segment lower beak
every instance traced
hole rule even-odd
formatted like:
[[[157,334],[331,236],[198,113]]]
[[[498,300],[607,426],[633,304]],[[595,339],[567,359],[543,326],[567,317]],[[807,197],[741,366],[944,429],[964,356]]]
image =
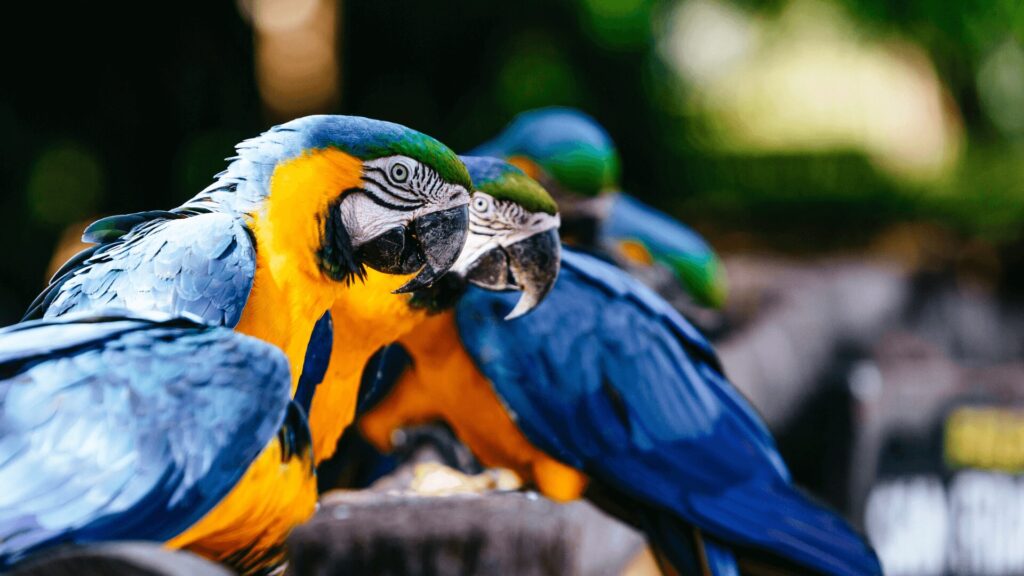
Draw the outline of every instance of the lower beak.
[[[430,286],[454,265],[464,245],[468,232],[468,204],[456,207],[428,214],[416,219],[411,225],[413,234],[416,239],[423,254],[425,264],[416,276],[393,293],[408,293]]]
[[[529,312],[541,302],[554,286],[560,267],[560,237],[556,228],[545,232],[536,234],[509,246],[507,250],[509,254],[509,267],[522,293],[515,307],[504,319],[509,320],[519,317]]]

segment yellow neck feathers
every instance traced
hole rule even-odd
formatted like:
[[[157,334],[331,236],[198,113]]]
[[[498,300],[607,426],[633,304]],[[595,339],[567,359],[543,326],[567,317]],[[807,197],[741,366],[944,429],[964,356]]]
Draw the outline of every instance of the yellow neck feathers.
[[[324,149],[310,152],[279,165],[272,176],[269,196],[261,211],[250,216],[257,247],[257,269],[252,292],[236,330],[278,345],[289,358],[292,369],[293,390],[299,377],[309,336],[315,323],[345,289],[344,285],[330,280],[320,270],[317,260],[317,253],[322,241],[324,217],[330,205],[344,190],[360,186],[362,165],[360,160],[336,149]]]

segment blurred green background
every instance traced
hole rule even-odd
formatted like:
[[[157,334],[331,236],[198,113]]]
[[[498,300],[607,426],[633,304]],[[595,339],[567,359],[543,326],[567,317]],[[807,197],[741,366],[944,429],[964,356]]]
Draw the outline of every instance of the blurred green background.
[[[394,120],[433,134],[457,149],[468,148],[494,134],[518,111],[548,104],[577,105],[606,125],[621,149],[626,189],[692,224],[725,251],[777,251],[801,254],[865,250],[914,259],[948,259],[995,288],[1014,294],[1024,276],[1020,248],[1024,200],[1024,11],[1018,2],[835,0],[526,0],[512,4],[471,0],[436,2],[297,0],[241,0],[234,2],[138,3],[117,9],[92,3],[35,3],[21,6],[0,37],[6,72],[0,95],[0,223],[5,265],[0,268],[0,316],[13,322],[42,285],[53,249],[67,227],[98,215],[174,206],[207,185],[237,141],[293,116],[317,112],[358,114]]]

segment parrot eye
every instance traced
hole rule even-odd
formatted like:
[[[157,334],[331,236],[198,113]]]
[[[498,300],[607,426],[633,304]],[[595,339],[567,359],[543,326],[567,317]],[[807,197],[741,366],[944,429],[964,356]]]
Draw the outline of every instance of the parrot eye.
[[[489,203],[487,199],[479,194],[474,196],[473,203],[473,210],[482,213],[487,212],[489,207]]]
[[[401,163],[393,163],[389,169],[389,177],[396,183],[405,183],[408,179],[410,171],[408,167]]]

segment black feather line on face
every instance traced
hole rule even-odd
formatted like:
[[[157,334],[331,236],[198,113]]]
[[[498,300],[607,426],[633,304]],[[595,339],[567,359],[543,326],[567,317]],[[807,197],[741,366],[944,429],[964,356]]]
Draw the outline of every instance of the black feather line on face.
[[[355,278],[365,281],[366,271],[362,264],[356,260],[351,240],[342,220],[340,206],[343,199],[351,192],[361,191],[355,188],[344,192],[333,202],[329,205],[323,227],[323,236],[317,255],[318,262],[321,270],[325,275],[335,281],[349,283]]]

